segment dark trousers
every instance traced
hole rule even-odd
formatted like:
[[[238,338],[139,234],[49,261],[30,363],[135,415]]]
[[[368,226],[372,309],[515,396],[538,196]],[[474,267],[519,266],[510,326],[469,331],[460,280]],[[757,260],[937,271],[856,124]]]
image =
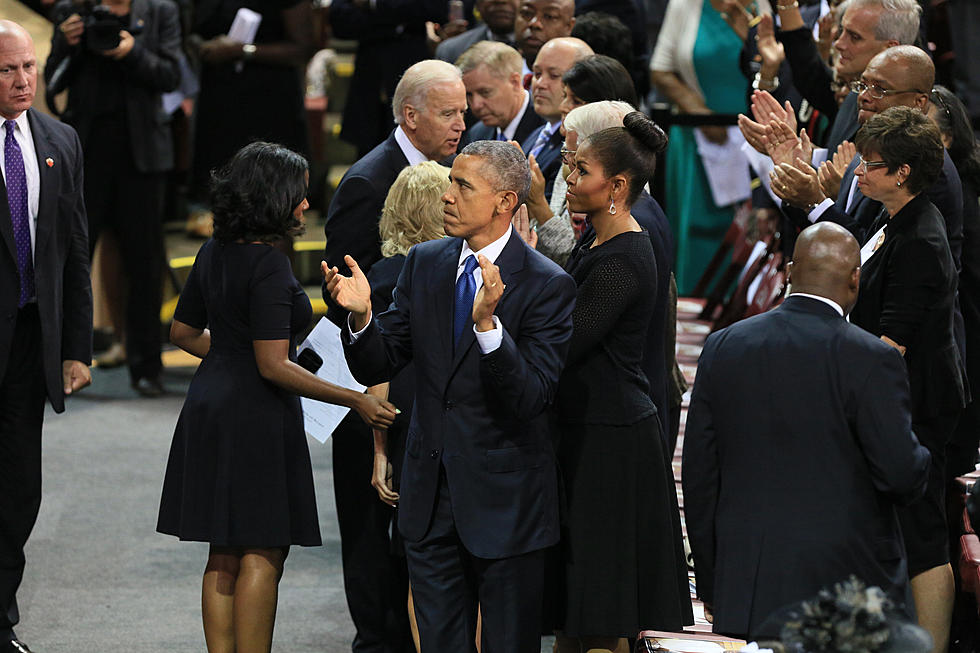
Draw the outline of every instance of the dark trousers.
[[[405,558],[393,552],[391,537],[393,509],[381,502],[371,483],[373,464],[373,442],[371,430],[353,413],[333,433],[333,472],[335,497],[341,540],[343,577],[348,607],[357,632],[351,648],[354,653],[414,653],[407,611],[408,578]]]
[[[470,653],[475,651],[475,635],[478,603],[482,616],[481,653],[536,653],[540,651],[545,558],[544,549],[502,559],[483,559],[468,553],[455,528],[449,487],[443,471],[440,479],[432,525],[421,541],[405,543],[422,651]]]
[[[94,248],[102,231],[110,231],[117,237],[124,275],[126,310],[125,314],[127,359],[132,379],[158,377],[161,371],[161,328],[159,318],[162,299],[162,287],[165,256],[162,223],[165,177],[164,173],[143,173],[136,170],[132,157],[125,123],[104,120],[97,123],[99,138],[90,139],[85,148],[85,200],[89,223],[90,251]]]
[[[0,643],[13,639],[13,627],[20,620],[15,596],[25,568],[24,548],[36,520],[41,502],[41,432],[46,392],[43,378],[40,327],[36,304],[30,304],[18,311],[7,369],[0,385]]]

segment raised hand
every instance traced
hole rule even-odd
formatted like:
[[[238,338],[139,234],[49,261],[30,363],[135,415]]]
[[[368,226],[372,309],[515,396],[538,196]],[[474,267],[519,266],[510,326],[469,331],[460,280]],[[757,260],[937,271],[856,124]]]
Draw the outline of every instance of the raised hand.
[[[505,289],[498,267],[481,254],[477,257],[481,270],[483,285],[477,293],[473,305],[472,318],[477,330],[481,332],[491,331],[494,327],[492,319],[495,309]]]
[[[805,130],[801,130],[798,136],[793,132],[788,123],[778,120],[772,120],[766,128],[765,141],[767,152],[777,166],[781,163],[795,164],[796,159],[812,160],[813,147]]]
[[[738,126],[747,143],[757,151],[762,154],[768,155],[765,137],[765,133],[766,127],[743,114],[738,114]]]
[[[856,147],[848,141],[843,141],[839,146],[832,159],[824,162],[818,171],[818,180],[825,195],[832,198],[837,197],[840,191],[842,178],[851,162],[856,154]]]
[[[783,44],[776,39],[775,34],[772,15],[767,14],[763,14],[758,25],[756,40],[759,53],[767,67],[778,69],[781,64],[785,59],[785,52]]]
[[[536,248],[537,240],[537,232],[530,227],[530,221],[526,204],[522,204],[517,210],[512,219],[512,223],[519,236],[532,248]]]
[[[766,125],[772,120],[782,121],[788,125],[791,132],[795,133],[797,129],[796,113],[788,100],[783,106],[767,91],[755,90],[751,98],[751,108],[754,119],[761,124]]]
[[[356,331],[362,329],[367,323],[371,308],[371,289],[368,280],[351,255],[345,255],[344,259],[353,274],[349,277],[340,274],[337,267],[329,268],[325,262],[321,260],[321,271],[323,275],[325,285],[334,302],[350,312],[354,318]]]

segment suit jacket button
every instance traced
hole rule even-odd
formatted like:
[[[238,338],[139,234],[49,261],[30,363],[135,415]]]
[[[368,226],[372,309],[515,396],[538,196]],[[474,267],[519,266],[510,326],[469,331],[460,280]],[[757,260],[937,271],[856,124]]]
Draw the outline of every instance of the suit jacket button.
[[[448,410],[452,410],[455,406],[455,402],[451,400],[447,400],[444,404],[444,409],[448,411]]]
[[[437,459],[439,457],[440,451],[437,449],[432,449],[430,453],[430,457],[433,459]]]

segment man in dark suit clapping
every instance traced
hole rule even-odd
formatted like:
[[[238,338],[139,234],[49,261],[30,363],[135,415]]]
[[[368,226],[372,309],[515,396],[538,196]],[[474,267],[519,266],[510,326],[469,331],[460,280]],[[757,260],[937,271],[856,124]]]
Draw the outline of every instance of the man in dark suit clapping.
[[[544,410],[552,400],[569,343],[575,288],[573,280],[552,262],[525,245],[510,225],[514,213],[526,198],[530,185],[529,168],[521,152],[507,143],[482,141],[467,146],[453,163],[450,188],[443,197],[446,238],[416,245],[409,253],[393,295],[392,309],[371,320],[369,284],[352,257],[346,259],[354,274],[348,278],[324,267],[326,285],[335,300],[351,312],[344,332],[345,352],[356,379],[371,386],[388,380],[411,360],[416,364],[416,403],[407,437],[400,493],[399,529],[405,540],[422,650],[473,652],[478,601],[482,609],[484,651],[539,651],[545,549],[559,541],[558,494],[554,453],[544,422]]]
[[[22,27],[10,21],[0,20],[0,134],[4,142],[0,162],[3,173],[3,199],[0,203],[0,343],[0,653],[29,653],[27,646],[17,640],[12,628],[19,622],[16,594],[25,567],[24,548],[37,517],[41,498],[41,430],[46,396],[56,412],[64,412],[64,397],[90,384],[92,312],[86,216],[82,195],[82,151],[76,131],[30,108],[36,91],[37,65],[32,38]]]
[[[694,556],[698,593],[714,614],[714,631],[753,638],[778,636],[781,624],[766,619],[775,611],[852,575],[881,588],[912,617],[905,550],[893,505],[913,500],[925,490],[930,456],[911,432],[909,388],[904,362],[897,351],[843,318],[856,302],[860,275],[858,242],[841,226],[822,222],[803,231],[797,241],[791,271],[792,293],[778,309],[736,324],[709,337],[700,360],[685,434],[683,469],[686,523]]]

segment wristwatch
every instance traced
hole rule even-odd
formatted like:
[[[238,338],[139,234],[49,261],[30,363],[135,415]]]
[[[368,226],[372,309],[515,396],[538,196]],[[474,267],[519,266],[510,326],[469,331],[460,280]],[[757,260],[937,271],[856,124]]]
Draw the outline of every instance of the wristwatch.
[[[252,58],[256,52],[256,46],[250,43],[242,44],[242,60],[246,61]]]
[[[779,88],[780,83],[778,75],[773,77],[771,80],[763,80],[761,71],[756,73],[751,85],[753,90],[759,90],[774,91]]]

